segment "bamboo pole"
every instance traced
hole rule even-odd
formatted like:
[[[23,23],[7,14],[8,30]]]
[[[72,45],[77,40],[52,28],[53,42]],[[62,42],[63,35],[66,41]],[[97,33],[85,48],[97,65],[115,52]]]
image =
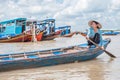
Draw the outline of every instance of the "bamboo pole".
[[[35,31],[35,25],[33,24],[29,25],[31,26],[32,38],[32,42],[36,42],[37,41]]]

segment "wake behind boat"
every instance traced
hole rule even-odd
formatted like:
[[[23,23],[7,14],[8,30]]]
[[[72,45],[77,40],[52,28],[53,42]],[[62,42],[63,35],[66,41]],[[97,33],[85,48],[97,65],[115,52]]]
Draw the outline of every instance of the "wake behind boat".
[[[39,51],[27,52],[20,53],[6,54],[0,54],[0,71],[5,71],[18,69],[31,68],[39,67],[48,66],[61,64],[70,63],[77,61],[83,61],[90,60],[95,58],[104,52],[104,51],[99,48],[89,48],[88,50],[87,45],[88,44],[79,44],[81,45],[74,46],[70,46],[66,48],[61,48],[46,50]],[[104,40],[103,41],[104,47],[107,48],[107,46],[110,42],[110,39],[106,39]]]

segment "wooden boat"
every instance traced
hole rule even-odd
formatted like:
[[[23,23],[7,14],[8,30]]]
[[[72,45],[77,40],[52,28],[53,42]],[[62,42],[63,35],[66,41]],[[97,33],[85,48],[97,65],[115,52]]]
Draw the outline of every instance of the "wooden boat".
[[[37,41],[41,41],[43,36],[43,32],[40,32],[36,35]]]
[[[104,51],[99,48],[86,48],[87,46],[87,44],[79,44],[81,45],[66,47],[68,48],[60,48],[48,50],[37,51],[29,52],[18,53],[4,54],[0,54],[0,71],[5,71],[17,69],[30,68],[40,67],[47,66],[62,64],[75,62],[76,61],[81,61],[90,60],[95,58],[104,52]],[[104,40],[103,41],[103,42],[105,49],[110,42],[110,39],[106,39]]]
[[[119,33],[119,32],[111,30],[112,31],[103,31],[102,35],[118,35]]]
[[[101,34],[104,35],[116,35],[120,33],[115,32],[105,32]]]
[[[60,35],[58,34],[52,33],[54,34],[45,35],[47,36],[43,35],[42,40],[52,40],[58,37]]]
[[[75,32],[64,35],[61,36],[60,34],[62,33],[54,32],[56,33],[51,34],[44,36],[46,35],[43,35],[42,40],[52,40],[58,37],[72,37],[75,33]]]
[[[11,42],[26,42],[31,40],[32,35],[27,34],[23,33],[15,36],[3,38],[0,39],[0,43]]]
[[[62,31],[63,30],[59,30],[54,33],[57,34],[61,36],[62,37],[72,37],[75,33],[76,35],[76,32],[72,32],[64,34],[63,36]]]
[[[36,38],[37,41],[41,41],[43,36],[43,32],[37,31],[37,29],[35,33],[36,34],[32,34],[32,31],[30,30],[25,33],[33,36],[31,36],[31,39],[30,37],[28,41],[35,41],[32,39]],[[34,35],[36,36],[34,37],[33,35]]]
[[[71,26],[61,26],[63,27],[59,27],[55,28],[56,32],[56,34],[58,34],[62,37],[71,37],[75,34],[77,33],[75,32],[71,32]]]
[[[26,30],[26,26],[25,28],[26,22],[26,18],[17,18],[15,19],[9,20],[0,22],[0,42],[24,42],[28,40],[28,39],[32,36],[24,33]]]
[[[65,37],[71,37],[76,33],[74,32],[70,33],[62,36]]]
[[[34,41],[38,40],[36,41],[47,40],[52,40],[60,35],[66,37],[72,36],[71,35],[70,31],[71,27],[72,26],[64,26],[56,28],[55,27],[55,19],[47,19],[39,21],[40,20],[30,20],[26,18],[16,18],[14,19],[0,22],[0,42],[21,42],[30,41]],[[11,35],[9,39],[9,37],[4,37],[4,38],[2,37],[7,35],[8,36],[12,34],[16,35],[11,37]],[[28,31],[30,35],[26,34],[22,34],[25,32]],[[42,31],[46,31],[46,33],[45,34],[39,33]],[[33,35],[37,35],[33,37],[29,37],[34,34],[33,33],[36,33]],[[27,38],[28,36],[28,40]],[[36,39],[34,38],[36,37]]]

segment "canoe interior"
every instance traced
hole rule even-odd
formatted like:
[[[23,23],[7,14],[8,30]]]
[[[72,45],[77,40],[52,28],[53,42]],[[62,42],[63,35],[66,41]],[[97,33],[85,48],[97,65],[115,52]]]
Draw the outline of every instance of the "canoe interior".
[[[0,71],[3,71],[16,69],[29,68],[38,67],[47,66],[61,64],[69,63],[77,61],[82,61],[89,60],[95,58],[104,52],[98,48],[89,48],[91,49],[86,48],[87,46],[87,44],[79,44],[81,45],[66,47],[68,48],[60,48],[47,50],[37,51],[29,52],[8,54],[0,54]],[[104,43],[105,49],[110,41],[111,40],[109,40],[103,40]]]

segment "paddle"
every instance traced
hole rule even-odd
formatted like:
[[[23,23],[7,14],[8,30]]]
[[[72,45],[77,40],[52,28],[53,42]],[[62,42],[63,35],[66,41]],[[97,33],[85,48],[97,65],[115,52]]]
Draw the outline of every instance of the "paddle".
[[[94,45],[102,50],[108,55],[113,58],[116,58],[116,56],[115,56],[111,53],[107,51],[97,44],[87,37],[86,36],[84,33],[78,32],[77,31],[77,35],[78,33],[83,36],[89,41],[94,44]]]
[[[61,36],[61,35],[56,38],[61,37],[71,37],[75,34],[77,33],[75,32],[71,32],[71,33]]]
[[[75,34],[77,33],[75,32],[73,32],[66,35],[61,36],[63,37],[71,37]]]

